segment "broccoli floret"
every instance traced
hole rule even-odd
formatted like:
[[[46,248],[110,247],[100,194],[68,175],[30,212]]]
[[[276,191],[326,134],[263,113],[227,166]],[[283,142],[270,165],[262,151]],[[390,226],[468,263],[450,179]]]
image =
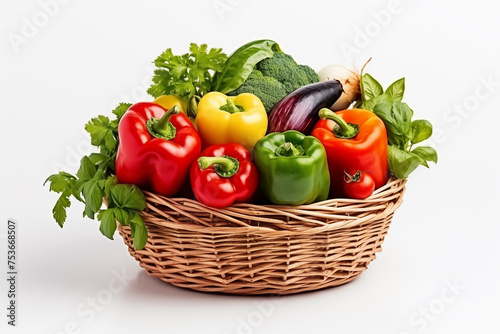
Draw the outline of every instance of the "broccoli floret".
[[[305,85],[319,81],[319,79],[315,71],[310,67],[303,65],[298,65],[291,56],[282,52],[277,52],[270,58],[264,59],[256,65],[256,69],[261,71],[264,76],[275,78],[284,85],[286,91],[289,93]],[[314,76],[310,77],[310,72],[314,72]]]
[[[239,88],[227,94],[233,96],[243,93],[250,93],[259,97],[267,111],[269,113],[274,106],[276,104],[285,96],[287,95],[287,92],[279,81],[271,77],[265,76],[258,70],[254,70]]]
[[[246,92],[251,93],[259,97],[263,103],[268,114],[276,104],[284,97],[295,90],[305,85],[319,81],[318,76],[314,70],[308,66],[304,65],[298,65],[291,56],[282,52],[275,52],[271,58],[267,58],[257,63],[254,69],[248,78],[239,88],[227,95],[236,95]]]
[[[318,75],[315,70],[310,67],[306,65],[298,65],[298,66],[305,74],[307,78],[308,83],[312,83],[320,81]]]

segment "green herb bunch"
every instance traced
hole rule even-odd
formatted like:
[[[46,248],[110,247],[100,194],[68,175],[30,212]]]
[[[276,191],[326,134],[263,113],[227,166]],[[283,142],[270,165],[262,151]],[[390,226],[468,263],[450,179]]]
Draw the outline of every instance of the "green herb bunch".
[[[435,149],[428,146],[413,146],[429,138],[432,134],[432,124],[426,120],[412,120],[413,115],[413,111],[407,104],[402,102],[405,88],[405,79],[401,78],[393,83],[384,91],[380,83],[368,74],[364,74],[361,79],[360,84],[362,98],[360,102],[356,104],[356,107],[373,111],[378,116],[382,119],[386,126],[388,137],[388,153],[389,167],[391,172],[395,177],[403,179],[407,178],[419,165],[429,167],[428,162],[431,161],[437,164],[438,157]]]
[[[209,51],[206,44],[198,45],[191,42],[189,52],[181,55],[174,55],[170,47],[160,55],[154,62],[157,68],[154,72],[153,83],[148,90],[149,94],[156,98],[162,95],[176,95],[188,101],[195,96],[202,96],[211,90],[213,77],[214,73],[222,70],[228,56],[222,52],[222,48],[211,48]]]
[[[141,216],[137,213],[144,209],[146,205],[143,193],[136,185],[118,184],[115,174],[115,162],[118,146],[118,123],[131,104],[121,103],[112,113],[117,117],[112,120],[102,115],[92,118],[84,127],[91,137],[91,144],[99,148],[99,153],[93,153],[88,156],[83,156],[80,162],[80,167],[75,175],[62,171],[47,178],[44,184],[50,183],[49,190],[61,194],[52,211],[54,219],[62,228],[67,217],[66,209],[71,205],[71,197],[85,204],[83,215],[91,219],[97,218],[100,222],[100,232],[112,240],[117,227],[117,220],[120,224],[130,226],[135,249],[143,249],[147,240],[147,231]],[[103,208],[104,200],[107,199],[107,208]]]

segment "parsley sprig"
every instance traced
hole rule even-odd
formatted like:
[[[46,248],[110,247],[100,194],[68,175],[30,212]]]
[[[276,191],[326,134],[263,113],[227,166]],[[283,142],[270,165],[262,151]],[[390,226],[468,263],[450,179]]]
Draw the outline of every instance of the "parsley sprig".
[[[94,220],[96,216],[100,223],[100,229],[101,233],[112,240],[117,227],[116,221],[131,228],[131,235],[136,249],[143,249],[147,240],[147,230],[141,217],[138,213],[146,207],[144,196],[140,189],[135,185],[119,184],[115,176],[115,162],[119,140],[118,135],[118,123],[131,104],[121,103],[112,113],[117,117],[111,121],[107,116],[100,115],[91,119],[84,127],[91,137],[91,144],[99,148],[99,153],[92,153],[87,156],[83,156],[80,162],[80,167],[75,175],[62,171],[47,178],[44,184],[49,183],[49,190],[60,194],[52,211],[55,220],[62,228],[67,217],[67,209],[71,204],[71,197],[85,204],[83,215]],[[103,198],[107,199],[107,208],[103,208]]]
[[[224,63],[227,59],[227,55],[222,52],[222,48],[211,48],[209,51],[206,44],[199,45],[191,43],[188,53],[181,55],[174,55],[170,47],[160,55],[154,62],[157,68],[154,73],[152,86],[148,89],[148,93],[152,96],[156,98],[162,95],[176,95],[187,100],[197,96],[202,96],[211,90],[213,76],[215,72],[222,71]]]

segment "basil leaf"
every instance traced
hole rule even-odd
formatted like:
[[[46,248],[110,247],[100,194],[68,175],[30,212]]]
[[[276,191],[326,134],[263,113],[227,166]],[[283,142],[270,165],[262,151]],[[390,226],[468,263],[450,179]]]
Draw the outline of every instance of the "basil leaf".
[[[392,110],[392,103],[386,102],[383,102],[376,104],[373,109],[373,112],[380,118],[384,121],[385,124],[386,120],[389,123],[395,124],[395,118],[393,117]]]
[[[376,106],[375,100],[367,100],[360,102],[353,107],[355,108],[364,109],[366,110],[373,111],[375,104]]]
[[[106,236],[108,238],[112,240],[117,227],[116,220],[113,209],[108,209],[106,210],[101,210],[98,215],[98,219],[101,221],[100,228],[99,228],[102,234]]]
[[[405,86],[405,78],[400,78],[402,79],[397,80],[394,82],[386,89],[385,94],[394,102],[401,102],[404,94]]]
[[[221,92],[225,94],[234,90],[241,86],[248,77],[258,62],[266,58],[272,57],[275,51],[281,51],[278,44],[271,40],[258,40],[247,43],[236,50],[226,61],[223,70],[215,74],[212,83],[212,90]]]
[[[408,177],[420,164],[425,163],[425,160],[416,155],[406,151],[400,149],[392,145],[388,145],[388,155],[389,167],[391,171],[397,178],[404,179]]]
[[[393,145],[401,149],[404,149],[406,144],[405,138],[404,135],[395,135],[391,134],[393,135],[388,136],[388,141],[389,145]]]
[[[426,161],[431,161],[435,163],[437,163],[438,159],[437,153],[435,149],[431,147],[427,146],[420,146],[411,151],[411,153],[418,156],[422,159]]]
[[[380,83],[373,78],[372,76],[367,73],[362,76],[360,83],[360,86],[363,100],[368,100],[373,99],[383,93],[383,89]]]
[[[432,125],[429,121],[425,120],[416,120],[412,122],[412,126],[413,132],[411,140],[412,144],[413,144],[419,143],[429,138],[432,134],[433,130]]]
[[[400,125],[397,121],[394,116],[393,109],[393,104],[389,102],[381,102],[374,106],[373,111],[384,123],[387,131],[388,143],[396,146],[404,150],[406,142],[405,139],[404,130],[400,128]]]
[[[368,100],[370,101],[374,101],[375,105],[376,104],[384,102],[392,102],[390,98],[387,94],[383,93],[384,94],[379,95],[372,100]]]
[[[394,176],[403,179],[407,178],[420,164],[429,168],[428,161],[432,161],[437,163],[437,153],[433,148],[425,146],[418,147],[411,151],[412,145],[423,141],[429,138],[432,134],[432,127],[431,123],[425,120],[416,120],[412,122],[413,111],[407,104],[402,102],[405,89],[405,78],[398,79],[389,86],[384,93],[380,84],[372,77],[368,74],[364,74],[361,79],[360,83],[361,87],[362,99],[355,104],[355,108],[359,108],[371,110],[383,121],[387,132],[389,169]]]
[[[392,111],[400,132],[405,136],[405,141],[408,142],[412,137],[412,126],[411,119],[413,115],[413,111],[406,103],[398,102],[393,103]]]
[[[403,135],[403,131],[400,131],[400,128],[398,122],[394,116],[393,111],[393,104],[388,102],[382,102],[374,105],[373,111],[378,117],[382,119],[387,129],[389,138],[393,136]]]

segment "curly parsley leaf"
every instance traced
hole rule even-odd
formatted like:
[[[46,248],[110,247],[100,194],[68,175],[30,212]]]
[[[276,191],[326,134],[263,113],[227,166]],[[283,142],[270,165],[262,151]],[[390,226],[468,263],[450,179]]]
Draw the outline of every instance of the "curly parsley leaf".
[[[72,180],[76,180],[76,178],[72,175],[68,173],[62,171],[57,174],[50,175],[45,181],[43,185],[44,185],[48,182],[50,182],[49,189],[49,191],[53,191],[57,193],[59,193],[63,192],[68,189],[71,188],[70,183]]]
[[[115,116],[116,114],[116,119],[112,121],[112,123],[114,122],[118,123],[125,113],[132,105],[133,104],[127,103],[120,103],[112,112]]]
[[[101,146],[101,152],[110,154],[108,153],[115,151],[117,146],[117,140],[114,134],[115,128],[113,124],[111,124],[109,118],[101,115],[93,119],[87,123],[85,127],[86,131],[90,133],[91,139],[91,144],[95,146]]]
[[[67,217],[66,209],[70,207],[71,203],[69,198],[72,194],[77,200],[82,201],[81,197],[79,195],[78,191],[75,191],[74,187],[76,183],[76,178],[72,175],[68,173],[64,172],[59,172],[58,174],[54,174],[50,176],[45,180],[44,185],[50,181],[49,190],[61,194],[56,203],[52,211],[53,216],[57,223],[62,227]]]
[[[221,48],[212,48],[209,50],[206,44],[199,45],[191,43],[188,53],[181,55],[174,55],[171,48],[164,51],[154,62],[157,68],[154,73],[153,79],[153,83],[148,90],[149,94],[156,98],[162,95],[176,95],[187,100],[196,95],[201,96],[209,92],[212,85],[213,74],[222,70],[224,64],[227,59],[227,55],[223,53]]]

